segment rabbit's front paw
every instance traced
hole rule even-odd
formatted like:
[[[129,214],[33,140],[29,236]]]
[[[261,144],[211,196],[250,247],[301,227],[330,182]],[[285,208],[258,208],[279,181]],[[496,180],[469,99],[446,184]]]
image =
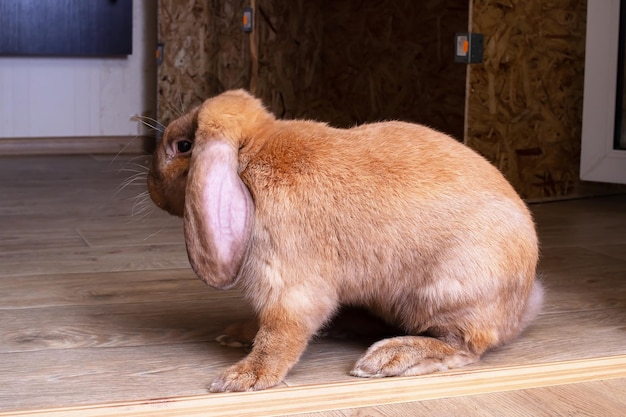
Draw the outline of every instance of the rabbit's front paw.
[[[276,385],[281,382],[281,377],[265,370],[261,367],[254,367],[250,365],[244,360],[227,369],[222,375],[215,379],[209,388],[210,392],[233,392],[254,391],[266,389]]]

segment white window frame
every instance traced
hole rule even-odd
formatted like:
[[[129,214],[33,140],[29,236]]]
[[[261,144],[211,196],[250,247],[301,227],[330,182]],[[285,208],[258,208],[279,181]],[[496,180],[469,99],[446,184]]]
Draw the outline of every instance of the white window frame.
[[[616,106],[620,0],[588,0],[584,97],[581,152],[580,176],[582,180],[617,183],[626,183],[626,150],[614,150],[614,137]]]

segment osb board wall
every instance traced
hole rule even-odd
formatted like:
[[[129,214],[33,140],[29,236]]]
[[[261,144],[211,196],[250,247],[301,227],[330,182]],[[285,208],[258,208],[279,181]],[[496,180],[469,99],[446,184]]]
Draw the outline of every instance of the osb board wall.
[[[319,119],[340,126],[387,119],[399,119],[425,123],[462,138],[465,91],[465,66],[453,62],[453,32],[467,30],[468,2],[449,2],[438,0],[417,3],[410,0],[367,1],[363,0],[329,0],[314,2],[303,0],[234,0],[161,0],[159,7],[159,38],[165,45],[164,62],[159,68],[159,120],[166,124],[178,113],[225,89],[242,87],[252,89],[278,117]],[[243,6],[255,6],[255,31],[252,36],[241,32],[241,21]]]
[[[166,123],[178,112],[228,88],[250,87],[281,117],[305,117],[328,121],[339,126],[391,118],[423,122],[462,138],[464,90],[459,93],[465,74],[465,66],[452,63],[452,33],[466,28],[468,2],[390,0],[384,1],[348,0],[294,1],[264,0],[160,0],[159,38],[165,43],[165,62],[159,69],[159,119]],[[586,2],[578,0],[472,0],[472,31],[486,35],[485,63],[470,66],[466,143],[490,159],[527,199],[581,194],[586,184],[578,180],[583,85]],[[245,5],[256,6],[256,30],[252,37],[241,31],[241,14]]]
[[[258,88],[254,91],[267,102],[272,110],[283,118],[304,117],[327,121],[334,126],[350,126],[366,122],[390,119],[399,119],[425,123],[454,135],[459,139],[463,138],[465,87],[465,66],[453,63],[453,33],[467,30],[469,9],[467,2],[447,2],[440,0],[418,3],[408,0],[367,1],[363,0],[327,0],[323,2],[296,0],[288,3],[274,0],[257,0],[259,49]]]
[[[165,125],[200,101],[205,96],[209,93],[211,81],[212,65],[210,58],[210,43],[206,42],[212,29],[208,3],[201,0],[159,0],[158,9],[158,40],[164,47],[162,56],[163,62],[157,67],[157,119]],[[199,78],[206,82],[198,83]]]
[[[330,103],[323,116],[335,125],[348,126],[358,123],[391,119],[398,119],[424,123],[463,139],[466,66],[454,62],[454,33],[468,31],[469,6],[467,1],[454,1],[434,0],[417,2],[413,0],[327,0],[325,7],[324,47],[322,51],[325,91]]]
[[[251,39],[258,47],[258,67],[251,70],[257,82],[253,89],[253,93],[260,97],[277,116],[283,118],[310,118],[323,120],[322,112],[328,104],[329,98],[325,93],[323,74],[322,49],[329,46],[324,42],[324,11],[323,2],[300,0],[281,1],[277,0],[256,0],[256,39]]]
[[[265,102],[271,110],[281,117],[290,118],[311,116],[320,100],[322,84],[320,62],[322,43],[322,8],[319,3],[300,0],[286,2],[274,0],[204,0],[159,0],[159,39],[164,45],[164,61],[158,68],[158,107],[159,121],[166,125],[182,111],[188,110],[205,99],[228,89],[243,88],[251,90]],[[245,6],[255,6],[255,34],[247,34],[242,31],[242,15]]]
[[[484,64],[471,65],[469,81],[467,144],[482,153],[501,170],[525,198],[538,198],[570,195],[580,192],[579,170],[583,93],[586,20],[586,0],[473,0],[472,13],[472,31],[485,34]]]
[[[163,62],[158,68],[157,77],[158,120],[166,125],[183,112],[188,110],[199,104],[205,99],[227,89],[247,87],[249,83],[249,56],[247,52],[247,38],[241,29],[242,14],[245,0],[159,0],[158,13],[158,31],[159,41],[164,45]]]

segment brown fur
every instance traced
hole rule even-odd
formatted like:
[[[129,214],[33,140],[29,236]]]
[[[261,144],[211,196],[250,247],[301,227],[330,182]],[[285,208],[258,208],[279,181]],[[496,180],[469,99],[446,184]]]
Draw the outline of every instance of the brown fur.
[[[405,330],[406,336],[383,340],[373,345],[355,365],[352,375],[370,377],[419,374],[466,365],[479,359],[484,352],[516,337],[540,309],[542,291],[535,279],[539,245],[529,210],[501,174],[483,158],[448,136],[423,126],[399,122],[370,124],[350,129],[334,129],[320,122],[276,120],[258,100],[241,90],[227,92],[211,99],[170,125],[155,155],[149,178],[149,190],[156,205],[184,218],[186,242],[192,266],[202,280],[221,289],[238,283],[258,313],[259,326],[250,355],[215,379],[210,391],[239,391],[265,389],[279,383],[298,360],[309,340],[335,313],[341,305],[363,306],[385,320]],[[215,174],[225,177],[228,192],[219,196],[219,216],[205,207],[214,195],[206,177]],[[184,155],[176,152],[176,140],[193,141],[193,149]]]

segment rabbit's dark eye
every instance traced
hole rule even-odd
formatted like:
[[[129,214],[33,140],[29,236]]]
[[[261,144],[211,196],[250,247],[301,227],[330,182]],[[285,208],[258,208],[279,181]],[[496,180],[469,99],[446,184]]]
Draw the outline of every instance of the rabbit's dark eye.
[[[178,153],[179,153],[183,154],[189,152],[192,148],[192,142],[187,140],[179,140],[176,145]]]

